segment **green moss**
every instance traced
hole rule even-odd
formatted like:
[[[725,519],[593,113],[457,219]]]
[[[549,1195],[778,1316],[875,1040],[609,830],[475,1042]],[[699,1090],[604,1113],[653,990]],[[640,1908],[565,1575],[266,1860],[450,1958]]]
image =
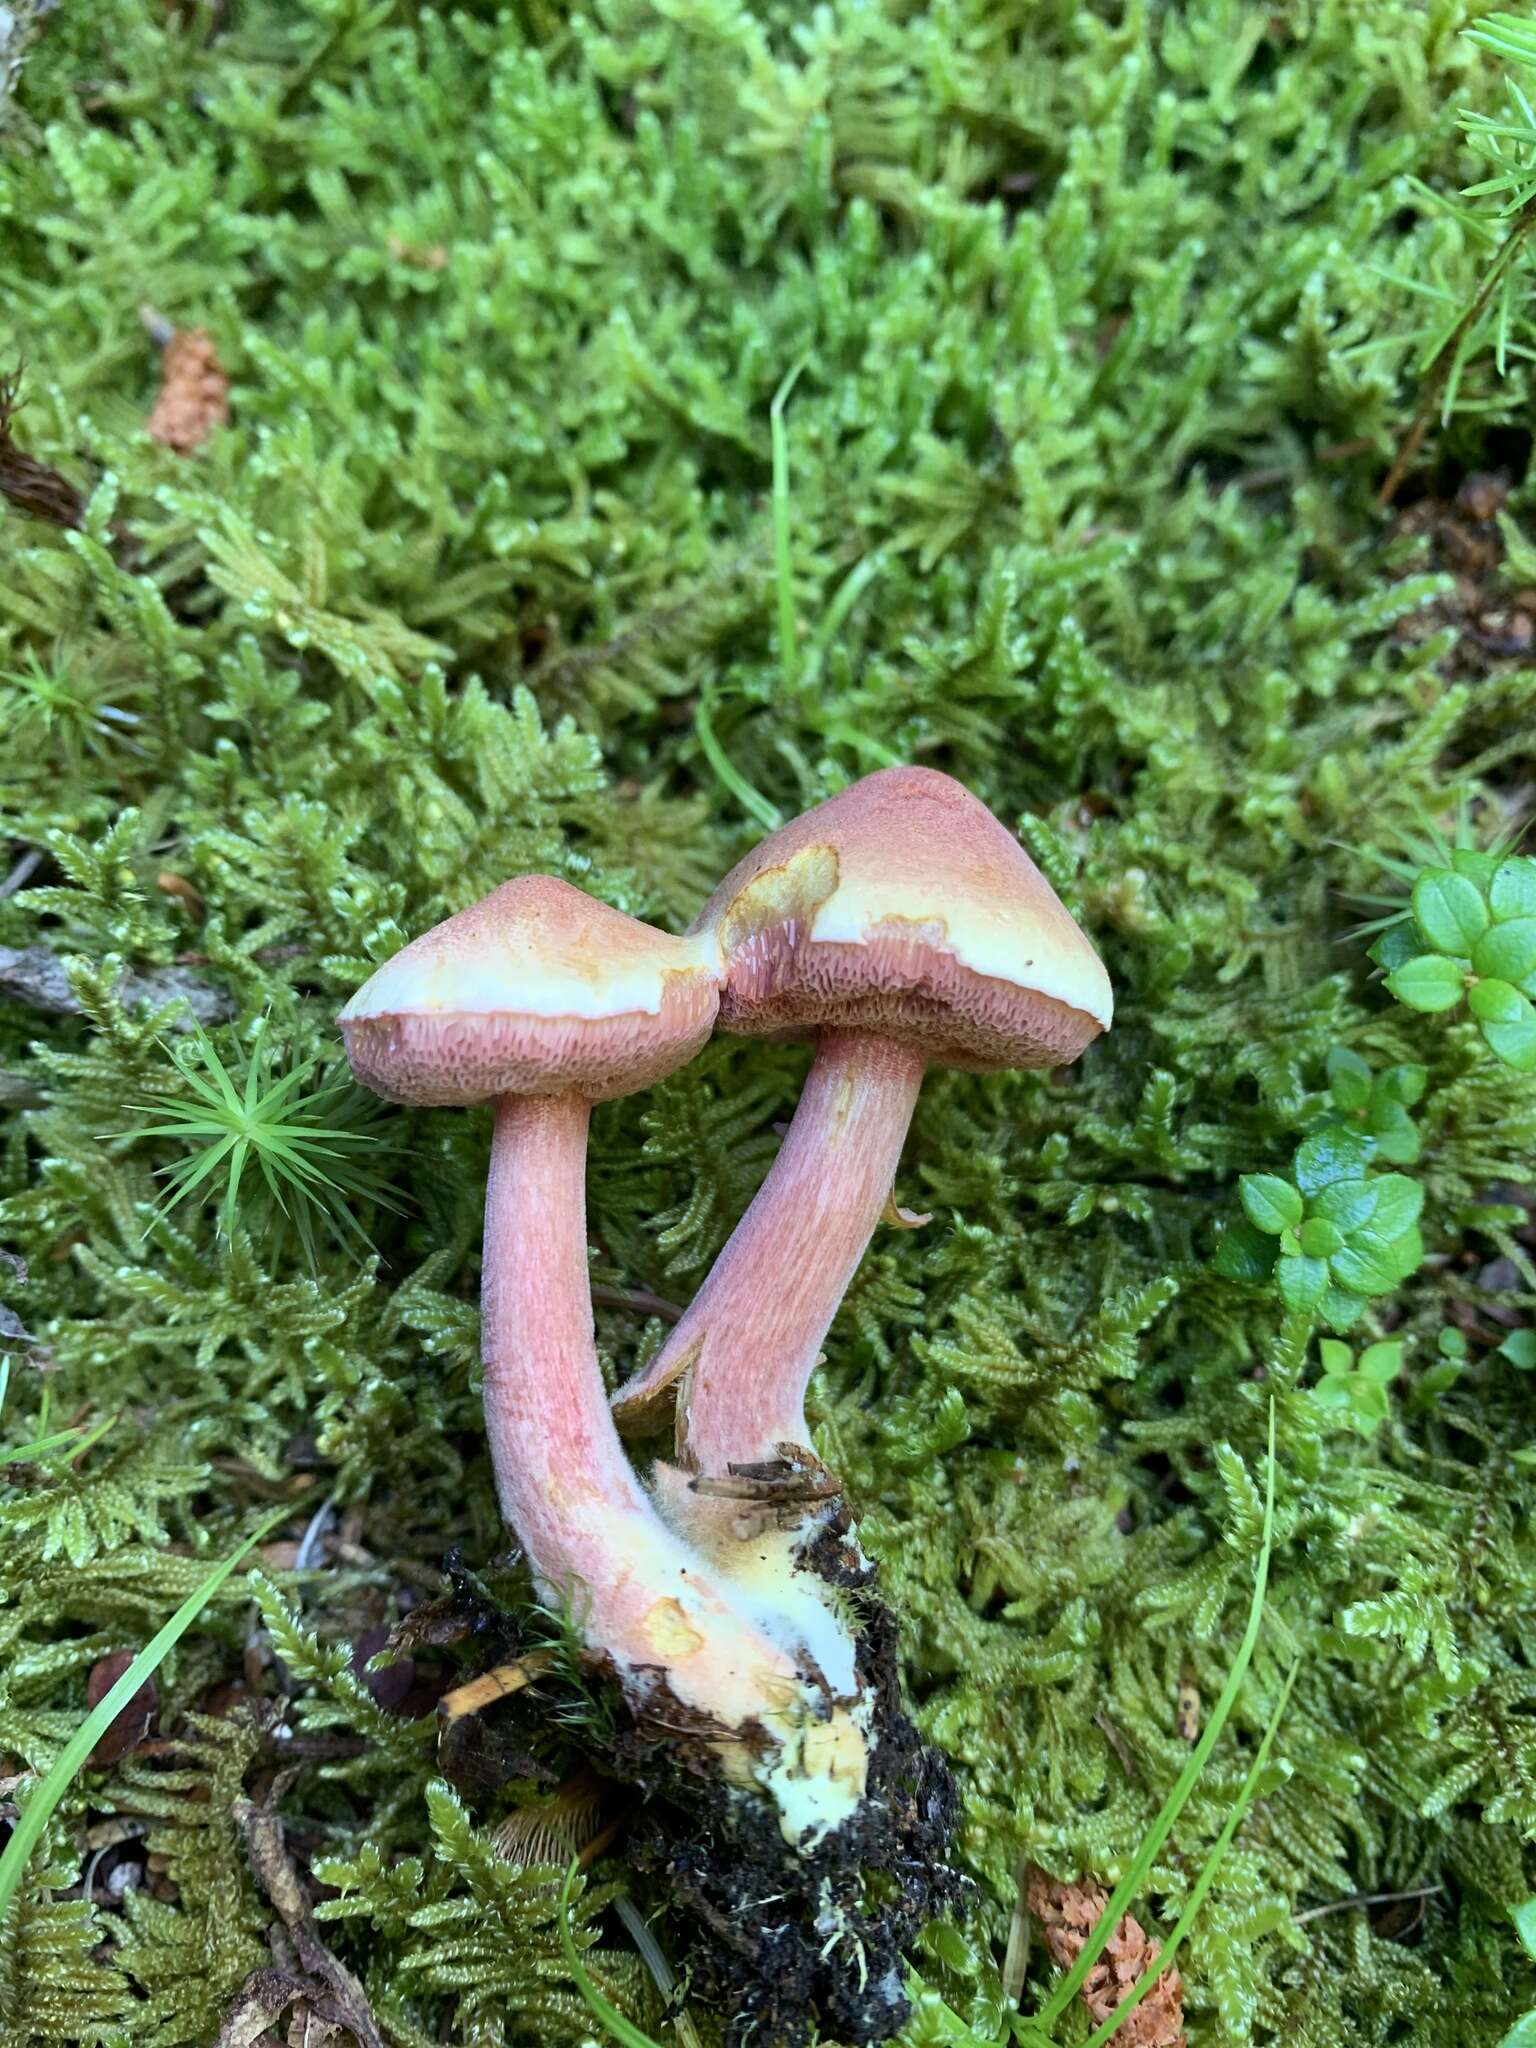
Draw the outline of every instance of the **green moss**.
[[[1492,1059],[1471,1022],[1393,1003],[1352,931],[1381,871],[1366,849],[1466,819],[1482,847],[1518,828],[1532,770],[1536,673],[1457,643],[1457,594],[1427,539],[1393,534],[1373,495],[1411,418],[1428,346],[1423,283],[1465,305],[1488,257],[1456,108],[1500,109],[1500,74],[1452,4],[1138,5],[620,0],[437,12],[403,0],[251,0],[225,11],[97,0],[43,17],[0,114],[0,367],[27,362],[15,439],[89,500],[73,532],[0,508],[0,827],[45,859],[0,905],[0,943],[71,960],[72,1015],[0,993],[0,1236],[30,1267],[0,1290],[21,1325],[2,1428],[18,1444],[82,1413],[119,1418],[89,1454],[0,1491],[0,1750],[38,1768],[79,1718],[93,1661],[141,1642],[272,1500],[350,1515],[345,1546],[286,1588],[324,1648],[250,1652],[253,1681],[331,1743],[279,1791],[296,1842],[353,1886],[331,1939],[401,2043],[579,2040],[584,2032],[544,1891],[495,1865],[484,1834],[514,1794],[436,1790],[431,1727],[382,1715],[340,1649],[430,1585],[449,1548],[486,1567],[502,1545],[476,1419],[475,1314],[483,1116],[390,1117],[371,1156],[406,1208],[356,1210],[380,1257],[219,1229],[215,1208],[156,1212],[181,1148],[127,1108],[174,1087],[172,1020],[118,988],[178,971],[216,992],[212,1042],[236,1065],[260,1025],[291,1064],[334,1056],[333,1012],[374,960],[517,869],[541,868],[675,927],[760,829],[741,793],[788,815],[889,757],[946,767],[1018,829],[1094,934],[1117,984],[1118,1023],[1068,1079],[932,1077],[906,1155],[901,1194],[934,1222],[879,1238],[832,1332],[816,1413],[902,1613],[922,1722],[961,1768],[977,1914],[922,1965],[952,2006],[989,2025],[1020,1857],[1113,1880],[1185,1759],[1176,1696],[1220,1690],[1250,1587],[1268,1398],[1279,1415],[1276,1549],[1264,1635],[1229,1732],[1155,1871],[1142,1918],[1171,1925],[1297,1655],[1303,1663],[1270,1778],[1183,1953],[1192,2042],[1486,2048],[1536,1994],[1509,1912],[1535,1886],[1530,1401],[1478,1273],[1502,1258],[1500,1306],[1529,1318],[1536,1083]],[[18,2043],[210,2043],[273,1919],[239,1854],[229,1805],[277,1760],[208,1706],[241,1665],[247,1601],[228,1588],[161,1675],[176,1751],[88,1772],[61,1813],[0,1965],[0,2018]],[[1337,1049],[1427,1077],[1412,1112],[1427,1259],[1355,1331],[1404,1343],[1387,1416],[1366,1436],[1315,1399],[1317,1333],[1218,1246],[1244,1174],[1280,1175],[1336,1106]],[[686,1296],[751,1194],[804,1068],[799,1052],[722,1041],[664,1088],[597,1112],[591,1195],[597,1281]],[[1530,373],[1471,349],[1420,481],[1503,467],[1510,564],[1528,556]],[[136,308],[210,328],[233,380],[231,425],[186,457],[145,438],[158,367]],[[171,1876],[127,1908],[73,1904],[92,1819],[146,1818]],[[775,599],[770,399],[803,360],[786,412],[797,661],[783,660]],[[655,1347],[660,1325],[604,1305],[598,1334],[615,1373]],[[1318,1906],[1429,1886],[1416,1922]],[[611,1928],[605,1991],[661,2025]],[[1441,1334],[1468,1331],[1464,1370],[1446,1375]]]

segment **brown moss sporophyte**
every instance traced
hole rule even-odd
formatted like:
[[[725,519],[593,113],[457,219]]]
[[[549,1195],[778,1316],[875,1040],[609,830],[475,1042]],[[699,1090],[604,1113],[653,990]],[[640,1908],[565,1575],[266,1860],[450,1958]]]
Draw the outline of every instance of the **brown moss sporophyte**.
[[[1098,957],[1015,837],[952,778],[904,766],[868,776],[771,835],[728,874],[684,938],[667,935],[544,876],[520,876],[403,948],[352,997],[339,1019],[356,1076],[386,1099],[410,1105],[496,1104],[485,1222],[482,1334],[486,1423],[500,1501],[545,1600],[569,1607],[588,1649],[617,1685],[637,1723],[689,1727],[690,1764],[727,1789],[734,1812],[770,1814],[793,1855],[814,1857],[840,1830],[855,1836],[867,1817],[889,1702],[866,1650],[869,1570],[838,1482],[811,1450],[803,1398],[831,1320],[887,1204],[925,1069],[1053,1068],[1073,1060],[1111,1022],[1111,987]],[[813,1041],[814,1060],[777,1162],[662,1351],[608,1403],[595,1348],[587,1267],[584,1176],[590,1106],[649,1086],[689,1060],[717,1024],[736,1033]],[[671,1423],[674,1449],[644,1485],[619,1441]]]

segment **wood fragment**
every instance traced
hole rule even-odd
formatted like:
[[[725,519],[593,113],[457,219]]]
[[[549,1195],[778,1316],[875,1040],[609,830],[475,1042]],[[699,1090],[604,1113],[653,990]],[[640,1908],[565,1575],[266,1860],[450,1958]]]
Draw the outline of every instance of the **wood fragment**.
[[[83,1007],[71,988],[65,960],[45,946],[18,948],[0,947],[0,999],[54,1015],[81,1015]],[[185,1006],[181,1015],[170,1020],[172,1029],[188,1029],[190,1020],[204,1024],[222,1021],[234,1014],[234,1004],[224,992],[175,967],[122,974],[115,993],[127,1008],[160,1007],[179,1001]]]
[[[321,2024],[309,2034],[312,2043],[344,2029],[360,2048],[387,2048],[360,1982],[321,1941],[297,1866],[288,1854],[281,1822],[276,1814],[245,1799],[235,1802],[234,1813],[251,1870],[279,1917],[287,1941],[279,1940],[275,1929],[269,1940],[274,1952],[274,1967],[253,1972],[220,2030],[214,2048],[251,2048],[279,2016],[296,2006]]]
[[[1025,1904],[1043,1931],[1048,1950],[1057,1967],[1066,1971],[1075,1963],[1108,1902],[1108,1893],[1090,1879],[1075,1884],[1055,1878],[1033,1864],[1024,1871]],[[1080,1994],[1096,2026],[1108,2020],[1147,1969],[1156,1963],[1160,1950],[1132,1915],[1125,1915],[1085,1980]],[[1185,2048],[1181,1976],[1172,1966],[1159,1976],[1144,1998],[1111,2037],[1108,2048]]]
[[[21,514],[61,527],[78,530],[82,527],[85,501],[78,489],[57,470],[24,452],[15,441],[12,422],[20,404],[20,378],[15,373],[0,377],[0,494]]]
[[[535,1651],[514,1662],[498,1666],[445,1693],[439,1701],[437,1711],[442,1720],[449,1723],[480,1713],[500,1700],[514,1695],[524,1689],[546,1670],[553,1660],[552,1653]]]

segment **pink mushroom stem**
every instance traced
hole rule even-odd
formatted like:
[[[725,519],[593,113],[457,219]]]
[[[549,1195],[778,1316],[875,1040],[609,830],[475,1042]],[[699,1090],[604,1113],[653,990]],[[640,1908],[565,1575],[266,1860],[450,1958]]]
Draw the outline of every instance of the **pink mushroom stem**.
[[[772,1461],[781,1442],[807,1443],[804,1397],[827,1331],[889,1198],[925,1068],[922,1052],[873,1033],[829,1031],[820,1036],[812,1068],[777,1159],[704,1284],[644,1379],[660,1385],[691,1352],[691,1385],[681,1390],[679,1449],[704,1474],[723,1475],[730,1465]]]
[[[590,1103],[575,1094],[502,1097],[497,1105],[486,1201],[482,1313],[482,1360],[487,1428],[500,1502],[540,1579],[567,1596],[576,1582],[597,1590],[610,1566],[606,1523],[571,1512],[578,1492],[615,1513],[647,1514],[647,1502],[613,1430],[596,1365],[586,1256],[585,1169]]]

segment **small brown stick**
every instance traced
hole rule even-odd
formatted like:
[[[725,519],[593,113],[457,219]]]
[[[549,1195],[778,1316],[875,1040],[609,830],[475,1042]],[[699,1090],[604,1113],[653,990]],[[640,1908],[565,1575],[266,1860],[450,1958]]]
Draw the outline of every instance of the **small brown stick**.
[[[438,1703],[437,1712],[444,1722],[449,1723],[480,1713],[501,1699],[513,1696],[524,1689],[549,1668],[553,1660],[553,1652],[535,1651],[513,1663],[498,1666],[443,1694]]]
[[[1421,1900],[1442,1893],[1445,1887],[1439,1883],[1421,1887],[1398,1891],[1356,1894],[1311,1908],[1293,1916],[1294,1923],[1298,1925],[1340,1912],[1384,1904]]]
[[[630,1309],[642,1314],[655,1316],[674,1324],[681,1320],[684,1311],[681,1306],[648,1290],[640,1289],[631,1290],[594,1282],[590,1291],[595,1305]]]
[[[1481,317],[1526,234],[1536,222],[1536,196],[1531,197],[1521,209],[1494,258],[1476,294],[1432,359],[1422,379],[1418,404],[1396,458],[1378,494],[1378,506],[1389,507],[1425,439],[1437,403],[1447,381],[1460,343]]]

